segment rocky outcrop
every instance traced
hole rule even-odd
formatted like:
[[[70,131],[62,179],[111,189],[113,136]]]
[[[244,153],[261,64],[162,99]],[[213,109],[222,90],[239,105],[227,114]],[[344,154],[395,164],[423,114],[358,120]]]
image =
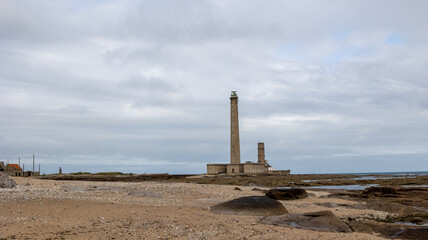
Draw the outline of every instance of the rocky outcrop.
[[[320,212],[306,213],[301,215],[299,214],[294,214],[275,216],[271,216],[265,217],[260,220],[261,223],[279,226],[293,227],[297,228],[308,229],[318,231],[343,232],[353,232],[349,227],[330,211],[322,211]]]
[[[288,213],[287,209],[278,201],[264,196],[250,196],[248,197],[243,197],[239,198],[216,205],[211,207],[211,211],[215,213],[224,214],[239,215],[262,216],[280,215]]]
[[[366,220],[366,221],[349,221],[345,222],[356,232],[361,232],[371,234],[375,233],[382,237],[389,239],[427,239],[428,233],[428,228],[424,226],[398,224],[396,224],[379,222]]]
[[[372,187],[368,188],[362,192],[362,196],[365,197],[373,196],[382,197],[396,197],[398,193],[396,188],[390,187],[386,187],[380,186],[378,187]]]
[[[278,200],[293,200],[298,199],[305,198],[309,195],[308,194],[306,191],[306,190],[299,188],[292,188],[290,189],[271,189],[266,192],[266,196],[267,196],[270,198]]]
[[[16,186],[16,185],[15,181],[8,176],[0,172],[0,188],[12,188]]]

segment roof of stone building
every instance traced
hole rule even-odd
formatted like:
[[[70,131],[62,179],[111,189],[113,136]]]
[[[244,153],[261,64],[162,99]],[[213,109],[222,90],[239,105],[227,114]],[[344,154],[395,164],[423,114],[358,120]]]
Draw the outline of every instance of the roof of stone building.
[[[22,170],[22,168],[17,164],[8,164],[8,166],[9,166],[15,170]]]

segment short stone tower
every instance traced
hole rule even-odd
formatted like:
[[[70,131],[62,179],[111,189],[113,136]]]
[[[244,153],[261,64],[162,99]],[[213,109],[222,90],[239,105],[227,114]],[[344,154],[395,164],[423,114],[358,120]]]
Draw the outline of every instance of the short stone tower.
[[[264,144],[263,142],[259,142],[258,145],[258,159],[257,163],[265,164],[266,163],[265,156],[265,151]]]
[[[233,164],[240,164],[240,149],[239,132],[239,128],[238,107],[238,97],[235,90],[232,90],[230,98],[231,102],[231,124],[230,155],[230,163]]]

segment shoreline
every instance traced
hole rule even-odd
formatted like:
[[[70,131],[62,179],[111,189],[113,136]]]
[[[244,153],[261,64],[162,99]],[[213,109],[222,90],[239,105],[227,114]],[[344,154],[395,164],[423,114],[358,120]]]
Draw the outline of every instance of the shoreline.
[[[428,185],[428,175],[411,175],[407,176],[385,175],[356,175],[334,174],[306,174],[274,175],[263,174],[253,175],[248,174],[230,175],[181,175],[159,174],[143,174],[121,175],[99,174],[64,174],[60,175],[49,175],[37,177],[41,179],[60,180],[91,181],[133,182],[155,181],[178,182],[205,184],[234,185],[245,186],[280,187],[310,187],[323,186],[346,185],[365,185],[376,184],[382,186],[417,185]]]

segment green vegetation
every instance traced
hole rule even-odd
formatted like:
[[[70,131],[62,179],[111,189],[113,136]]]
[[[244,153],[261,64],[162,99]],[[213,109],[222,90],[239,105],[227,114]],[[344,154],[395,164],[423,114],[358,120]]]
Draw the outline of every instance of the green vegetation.
[[[118,172],[101,172],[93,174],[94,175],[131,175],[133,174]]]
[[[129,173],[115,172],[100,172],[96,173],[84,172],[77,172],[75,173],[67,173],[65,174],[76,175],[105,175],[109,176],[124,175],[133,175]]]
[[[76,173],[69,173],[67,174],[76,175],[89,175],[92,173],[88,172],[78,172]]]

